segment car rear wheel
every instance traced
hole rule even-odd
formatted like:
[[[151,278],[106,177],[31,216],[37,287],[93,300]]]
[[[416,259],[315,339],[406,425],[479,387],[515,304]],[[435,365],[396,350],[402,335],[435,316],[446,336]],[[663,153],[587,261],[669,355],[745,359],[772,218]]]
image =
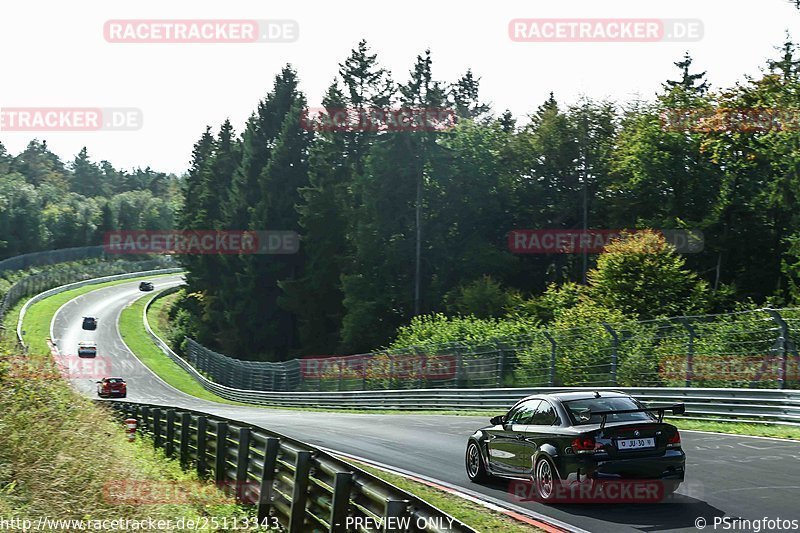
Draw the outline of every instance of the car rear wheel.
[[[466,459],[466,468],[469,479],[473,482],[481,482],[487,480],[489,476],[486,471],[484,462],[477,442],[475,441],[470,441],[467,447],[465,461]]]
[[[554,501],[557,489],[557,485],[560,481],[557,473],[550,460],[543,456],[536,462],[534,470],[534,483],[537,496],[542,502],[546,503]]]

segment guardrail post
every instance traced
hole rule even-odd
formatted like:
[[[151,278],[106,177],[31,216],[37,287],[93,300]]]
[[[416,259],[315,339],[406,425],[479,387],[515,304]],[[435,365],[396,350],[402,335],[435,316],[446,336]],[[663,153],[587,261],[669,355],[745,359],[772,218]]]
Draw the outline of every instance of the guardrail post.
[[[386,518],[391,518],[389,517],[398,518],[404,516],[407,512],[409,502],[406,500],[396,500],[388,499],[386,502],[386,513],[385,511]],[[401,533],[404,531],[400,527],[400,520],[387,520],[382,532],[389,533]]]
[[[207,469],[206,459],[207,441],[207,416],[198,416],[197,425],[197,461],[196,466],[198,475],[201,479],[206,477]]]
[[[240,428],[236,468],[236,489],[235,493],[237,502],[241,503],[246,501],[248,474],[251,434],[251,428]]]
[[[679,320],[680,322],[688,332],[686,368],[686,374],[685,387],[691,387],[694,374],[693,366],[694,348],[694,340],[696,336],[696,331],[689,321],[686,317],[681,317]]]
[[[549,380],[549,387],[555,387],[556,367],[557,343],[554,337],[548,332],[544,331],[543,333],[546,339],[550,342],[551,346],[550,357]]]
[[[456,382],[456,388],[462,388],[464,379],[463,376],[463,356],[462,351],[463,345],[456,343],[456,349],[455,347],[456,355],[456,372],[455,376]]]
[[[346,518],[349,512],[349,509],[353,475],[351,472],[337,472],[334,477],[332,508],[329,533],[347,533],[346,522]]]
[[[303,533],[305,530],[305,518],[307,498],[307,491],[308,487],[312,453],[309,451],[298,451],[296,460],[294,481],[291,510],[289,524],[289,533]]]
[[[161,443],[161,430],[160,426],[161,414],[161,409],[155,408],[153,411],[153,425],[152,430],[154,446],[159,447]]]
[[[264,452],[264,464],[260,486],[257,513],[258,523],[261,524],[269,515],[272,499],[272,493],[275,471],[280,444],[279,439],[274,437],[267,437]]]
[[[603,326],[612,338],[612,348],[611,367],[610,371],[611,377],[611,382],[612,386],[617,386],[617,375],[618,353],[619,338],[615,330],[607,323],[603,322]]]
[[[221,485],[224,481],[226,476],[227,437],[228,431],[228,422],[217,422],[216,427],[216,444],[215,467],[215,481],[217,485]]]
[[[183,412],[181,415],[181,429],[179,449],[180,459],[180,463],[184,468],[188,465],[189,459],[189,440],[191,429],[191,413],[187,412]]]
[[[143,431],[150,430],[150,424],[148,420],[150,415],[150,408],[146,406],[141,406],[140,411],[139,409],[139,414],[141,418],[142,426],[140,430]]]
[[[787,370],[787,347],[789,332],[788,325],[777,310],[767,309],[767,311],[773,320],[778,324],[780,331],[780,335],[776,341],[777,348],[779,353],[780,361],[779,365],[778,388],[780,389],[784,389],[786,380]]]
[[[174,449],[175,419],[176,411],[173,409],[168,409],[166,415],[165,447],[165,452],[166,456],[171,458],[174,454]]]

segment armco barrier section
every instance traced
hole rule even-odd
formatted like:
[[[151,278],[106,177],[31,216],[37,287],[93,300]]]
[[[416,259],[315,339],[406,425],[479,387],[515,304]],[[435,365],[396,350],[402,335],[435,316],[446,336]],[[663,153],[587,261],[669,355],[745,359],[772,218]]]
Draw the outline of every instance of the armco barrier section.
[[[581,390],[581,388],[502,388],[480,389],[419,389],[325,392],[276,392],[236,389],[218,384],[208,379],[172,350],[165,341],[154,333],[147,319],[147,310],[153,298],[143,312],[144,325],[151,338],[168,357],[185,370],[207,390],[226,399],[255,404],[290,407],[341,408],[367,410],[492,410],[503,412],[519,399],[528,395],[567,390]],[[654,406],[667,405],[680,401],[686,404],[686,418],[697,419],[800,425],[800,390],[707,388],[669,388],[647,387],[629,388],[595,387],[584,390],[620,390]]]
[[[21,270],[36,266],[48,265],[67,262],[104,257],[104,246],[98,244],[97,246],[77,247],[36,252],[11,257],[0,261],[0,273],[7,271]]]
[[[290,438],[241,422],[193,410],[177,409],[156,405],[115,401],[111,404],[126,418],[136,418],[139,427],[150,435],[155,446],[164,448],[167,457],[177,457],[184,467],[194,466],[202,478],[209,477],[243,504],[255,504],[259,523],[273,526],[275,520],[290,533],[303,533],[311,531],[342,533],[349,531],[477,533],[473,529],[424,501],[352,465],[316,448]],[[383,524],[378,528],[357,526],[356,519],[361,519],[361,524]]]
[[[114,275],[98,278],[94,278],[60,286],[53,288],[38,294],[29,299],[21,309],[17,325],[17,339],[21,346],[25,347],[22,337],[22,326],[25,314],[30,306],[41,300],[59,293],[89,285],[98,284],[112,281],[128,279],[151,275],[178,273],[182,272],[183,268],[166,268],[168,269],[146,270]]]

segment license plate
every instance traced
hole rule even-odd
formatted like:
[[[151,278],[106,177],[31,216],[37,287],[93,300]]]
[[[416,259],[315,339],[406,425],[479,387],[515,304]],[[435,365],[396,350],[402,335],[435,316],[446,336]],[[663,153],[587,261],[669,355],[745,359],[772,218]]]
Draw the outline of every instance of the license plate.
[[[636,439],[622,439],[617,441],[617,446],[619,450],[631,450],[638,449],[655,448],[655,438],[638,438]]]

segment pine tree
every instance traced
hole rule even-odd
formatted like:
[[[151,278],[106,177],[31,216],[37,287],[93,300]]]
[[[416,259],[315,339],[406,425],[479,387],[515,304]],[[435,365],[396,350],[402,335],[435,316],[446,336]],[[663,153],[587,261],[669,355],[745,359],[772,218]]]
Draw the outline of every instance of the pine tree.
[[[460,118],[464,118],[476,120],[483,118],[490,110],[490,106],[479,101],[479,91],[480,79],[474,77],[470,68],[458,81],[450,86],[448,93],[449,98],[452,102],[455,108],[456,115]]]
[[[704,79],[707,72],[705,71],[698,73],[690,73],[691,67],[693,60],[687,50],[682,61],[675,62],[674,65],[681,70],[681,79],[676,81],[668,80],[665,85],[666,88],[671,88],[680,87],[686,92],[703,94],[707,92],[709,88],[709,84]]]
[[[299,339],[302,353],[311,354],[334,353],[338,346],[342,319],[344,311],[342,303],[343,297],[340,278],[351,248],[349,241],[349,187],[352,176],[352,162],[347,156],[347,140],[340,132],[329,131],[318,134],[310,147],[309,162],[309,185],[300,189],[301,200],[297,207],[302,235],[304,262],[302,273],[296,280],[288,280],[280,283],[284,293],[283,304],[297,316]],[[331,114],[344,107],[347,99],[334,82],[329,88],[323,101],[324,108]]]
[[[768,68],[773,73],[779,73],[784,82],[792,81],[797,79],[800,72],[800,60],[796,59],[797,45],[793,41],[789,33],[787,32],[785,41],[782,46],[776,48],[781,54],[780,59],[776,60],[768,60]]]

